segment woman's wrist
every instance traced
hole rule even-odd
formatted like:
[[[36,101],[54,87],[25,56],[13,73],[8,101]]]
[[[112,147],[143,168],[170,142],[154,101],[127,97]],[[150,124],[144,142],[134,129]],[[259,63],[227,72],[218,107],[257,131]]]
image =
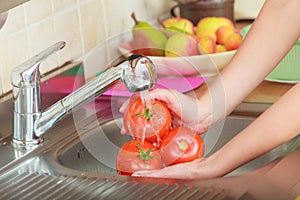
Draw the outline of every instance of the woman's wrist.
[[[220,166],[219,162],[213,157],[210,157],[206,158],[200,159],[195,162],[197,162],[196,173],[197,178],[204,179],[221,177],[222,176],[227,173],[222,171],[222,169]]]
[[[200,97],[197,102],[198,114],[198,123],[207,130],[214,124],[219,121],[224,119],[226,115],[222,111],[220,112],[217,111],[224,110],[219,107],[223,105],[216,105],[208,95],[206,95],[201,97]]]

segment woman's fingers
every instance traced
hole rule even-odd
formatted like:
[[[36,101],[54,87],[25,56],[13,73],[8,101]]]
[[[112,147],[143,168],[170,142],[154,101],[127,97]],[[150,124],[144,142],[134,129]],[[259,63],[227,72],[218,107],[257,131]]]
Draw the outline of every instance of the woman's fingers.
[[[167,167],[159,170],[143,171],[139,171],[132,174],[132,176],[149,177],[173,178],[182,179],[200,179],[206,177],[207,175],[200,173],[205,171],[204,167],[202,170],[201,165],[201,164],[205,159],[206,158],[201,158],[195,160],[191,162],[183,163]]]
[[[129,104],[129,99],[128,99],[124,101],[119,110],[119,112],[124,113]]]
[[[208,111],[205,111],[205,109],[209,108],[209,105],[203,105],[199,106],[198,99],[190,97],[175,90],[157,88],[149,91],[143,91],[139,93],[141,99],[145,101],[149,101],[155,99],[165,102],[165,103],[172,113],[173,118],[173,125],[177,126],[180,125],[185,126],[199,133],[203,133],[207,131],[208,128],[211,124],[212,118]],[[119,110],[122,113],[124,113],[129,103],[129,98],[122,105]],[[124,134],[127,131],[122,131]]]

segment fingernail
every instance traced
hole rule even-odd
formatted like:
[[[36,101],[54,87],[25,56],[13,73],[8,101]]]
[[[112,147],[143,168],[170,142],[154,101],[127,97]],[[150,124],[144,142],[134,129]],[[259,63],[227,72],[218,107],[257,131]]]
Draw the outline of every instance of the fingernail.
[[[120,133],[124,135],[127,134],[126,128],[125,130],[124,127],[122,127]]]
[[[124,113],[125,111],[125,106],[123,105],[119,108],[119,112]]]
[[[147,171],[141,171],[135,172],[131,175],[134,176],[148,176],[153,174],[149,172],[151,171],[145,170]]]
[[[134,173],[130,176],[140,177],[141,176],[140,173]]]

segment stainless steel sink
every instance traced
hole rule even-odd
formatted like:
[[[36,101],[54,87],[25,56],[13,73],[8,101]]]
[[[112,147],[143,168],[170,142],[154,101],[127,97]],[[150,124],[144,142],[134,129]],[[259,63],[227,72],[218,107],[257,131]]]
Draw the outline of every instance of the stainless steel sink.
[[[98,113],[88,112],[84,109],[78,111],[77,116],[70,116],[53,128],[49,133],[45,134],[45,142],[41,145],[34,149],[22,149],[14,148],[11,142],[12,136],[6,137],[0,142],[0,152],[5,156],[0,163],[0,200],[12,196],[33,196],[37,199],[63,199],[67,196],[77,198],[78,195],[93,196],[103,199],[112,199],[104,195],[116,195],[122,197],[116,199],[153,199],[153,195],[158,197],[163,196],[172,198],[176,194],[180,194],[181,199],[188,199],[189,195],[204,195],[210,199],[215,199],[216,195],[220,197],[240,197],[263,176],[277,174],[276,170],[272,173],[273,165],[266,170],[261,167],[267,164],[284,153],[289,145],[287,143],[270,152],[239,168],[225,177],[213,179],[199,180],[155,179],[117,175],[115,168],[115,161],[119,148],[131,138],[119,134],[122,121],[121,114],[116,114],[120,105],[124,99],[110,99],[104,96],[97,104]],[[252,122],[254,118],[247,117],[229,116],[225,121],[218,124],[203,136],[206,146],[206,157],[216,151],[242,129]],[[288,159],[289,155],[285,157],[279,163]],[[20,184],[25,190],[19,191]],[[79,126],[78,117],[82,119]],[[294,170],[289,170],[290,173],[295,174]],[[292,162],[289,166],[296,166]]]
[[[300,158],[300,148],[279,160],[278,164],[269,167],[261,173],[261,168],[283,154],[288,148],[295,149],[289,145],[292,141],[285,144],[241,167],[224,177],[215,179],[199,180],[153,179],[140,177],[118,176],[115,170],[115,160],[120,147],[131,138],[119,134],[122,121],[122,114],[117,111],[126,98],[106,96],[102,96],[92,104],[84,107],[62,121],[45,134],[45,142],[33,148],[16,147],[12,142],[12,98],[0,101],[0,188],[0,199],[40,199],[72,199],[71,196],[78,200],[78,195],[106,199],[152,199],[164,196],[167,199],[173,199],[177,194],[180,199],[198,198],[205,195],[205,199],[225,199],[217,197],[231,196],[239,197],[249,191],[250,187],[256,186],[257,181],[267,177],[276,177],[279,167],[284,176],[279,179],[292,185],[297,185],[290,177],[297,177],[298,169]],[[269,104],[243,104],[232,113],[236,116],[230,116],[212,128],[203,136],[206,146],[205,156],[208,156],[217,150],[255,119]],[[42,103],[45,108],[67,94],[58,91],[54,87],[54,93],[43,95]],[[47,89],[50,84],[50,80],[44,83]],[[300,135],[297,142],[300,143]],[[294,191],[300,191],[295,187]],[[279,189],[277,193],[283,193]],[[285,190],[287,194],[292,192]],[[110,198],[117,196],[121,198]]]
[[[82,140],[77,140],[64,146],[64,147],[57,151],[57,159],[60,164],[70,169],[82,171],[101,173],[117,174],[115,168],[115,161],[120,147],[126,142],[130,140],[129,136],[120,135],[120,129],[122,122],[122,118],[120,118],[108,122],[99,127],[95,127],[94,129],[86,131],[82,131],[80,138]],[[202,136],[206,146],[205,156],[208,156],[216,151],[254,120],[253,118],[245,117],[240,117],[230,116],[212,128]],[[282,156],[289,146],[291,141],[282,145],[268,153],[233,171],[229,176],[235,175],[251,171],[262,167],[279,157]]]

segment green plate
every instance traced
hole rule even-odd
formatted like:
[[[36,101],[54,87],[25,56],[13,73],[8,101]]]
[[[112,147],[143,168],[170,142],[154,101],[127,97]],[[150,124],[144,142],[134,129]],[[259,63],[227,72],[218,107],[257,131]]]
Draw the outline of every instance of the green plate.
[[[295,83],[300,81],[300,38],[295,44],[291,50],[289,52],[283,59],[276,67],[266,78],[266,80],[275,82],[290,83]],[[241,30],[241,32],[242,36],[245,37],[252,25],[251,24],[246,26]]]

